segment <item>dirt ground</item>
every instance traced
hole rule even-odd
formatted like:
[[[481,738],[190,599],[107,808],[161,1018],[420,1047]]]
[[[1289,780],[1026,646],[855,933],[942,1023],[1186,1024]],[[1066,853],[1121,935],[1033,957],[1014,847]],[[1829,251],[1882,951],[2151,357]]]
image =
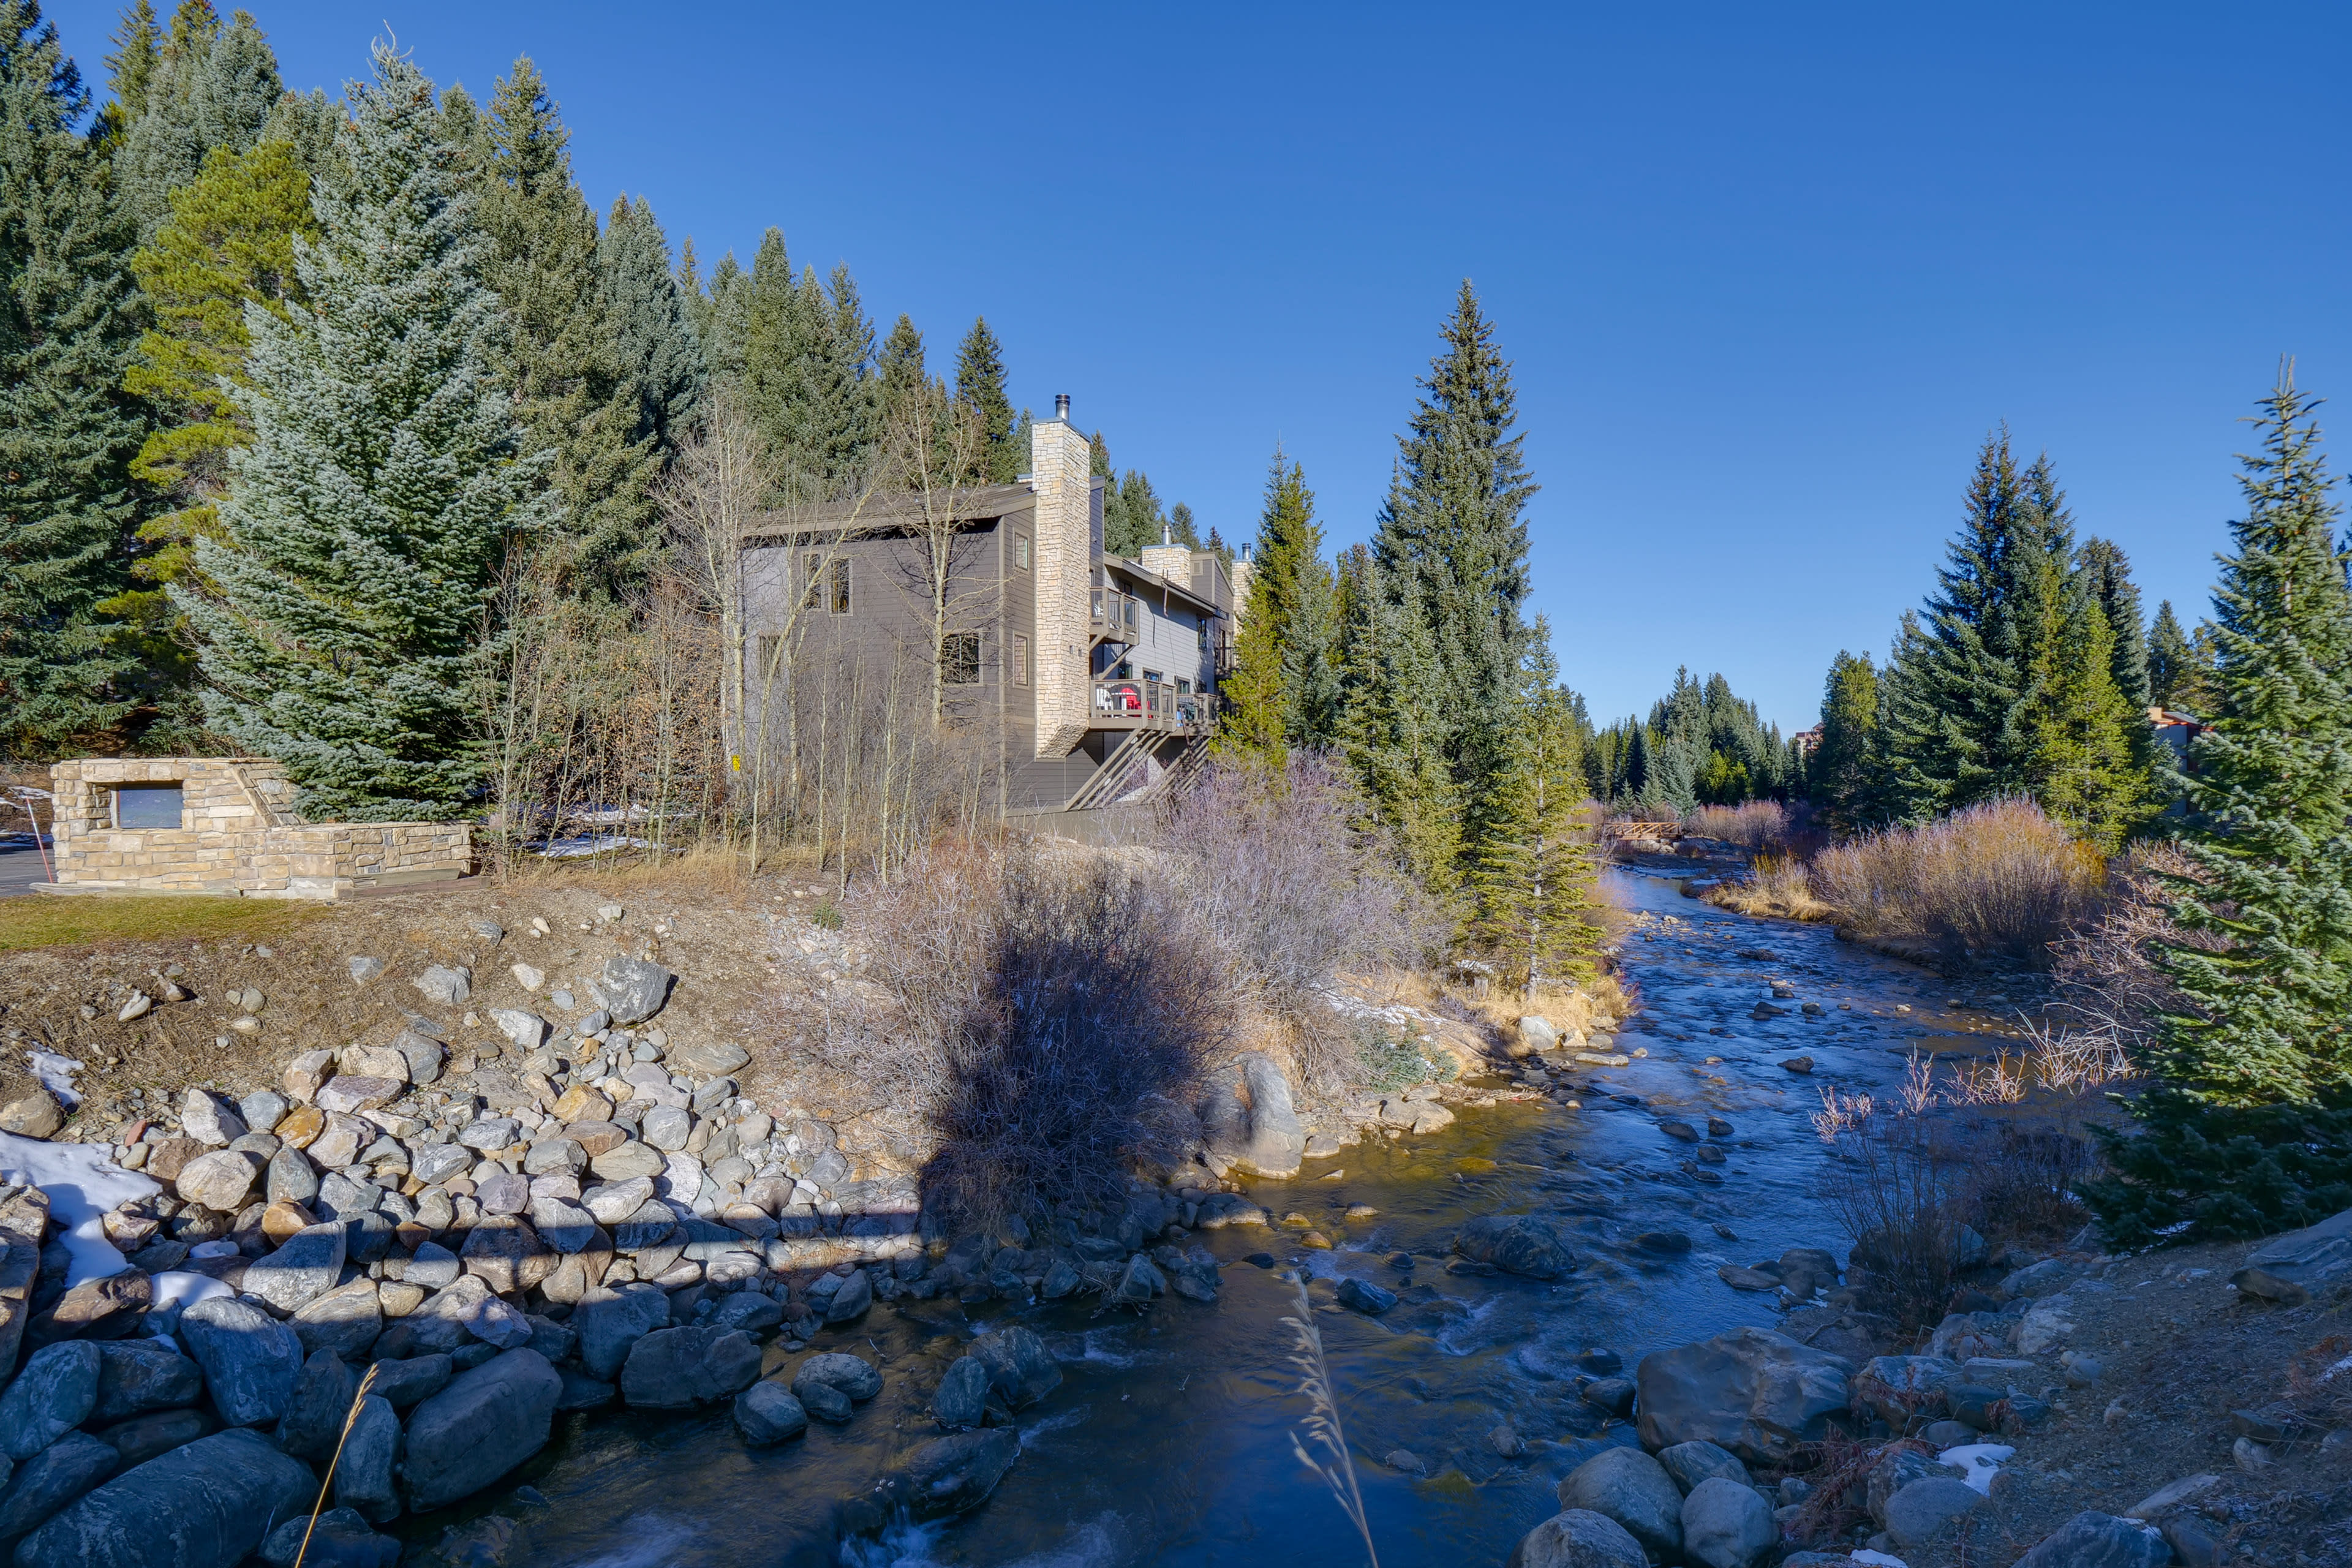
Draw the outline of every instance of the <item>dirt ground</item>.
[[[739,1080],[763,1105],[842,1124],[844,1148],[863,1143],[882,1168],[896,1166],[894,1110],[804,1068],[794,1049],[797,1021],[779,998],[798,988],[779,976],[838,974],[826,930],[811,917],[827,895],[789,873],[757,879],[689,875],[656,880],[560,870],[503,886],[487,880],[393,893],[310,908],[289,921],[282,904],[257,906],[267,933],[164,939],[114,938],[0,954],[0,1102],[30,1088],[24,1051],[34,1043],[85,1065],[73,1079],[85,1097],[67,1134],[89,1139],[140,1113],[131,1095],[172,1095],[194,1083],[237,1094],[276,1083],[287,1061],[306,1049],[387,1041],[415,1014],[444,1026],[453,1053],[499,1045],[489,1011],[512,1006],[559,1016],[550,995],[569,987],[581,1012],[590,1006],[585,983],[615,952],[652,956],[681,977],[658,1022],[674,1040],[730,1039],[752,1055]],[[473,994],[461,1008],[429,1004],[410,982],[434,963],[470,968]],[[189,994],[125,1024],[116,1016],[135,988],[160,999],[166,978]],[[383,962],[382,976],[355,984],[348,962],[362,955]],[[546,982],[533,994],[509,970],[520,963],[543,971]],[[263,1005],[248,1012],[242,993],[259,990]],[[496,941],[478,927],[487,921],[504,929]],[[234,1027],[240,1016],[253,1019],[254,1033]]]

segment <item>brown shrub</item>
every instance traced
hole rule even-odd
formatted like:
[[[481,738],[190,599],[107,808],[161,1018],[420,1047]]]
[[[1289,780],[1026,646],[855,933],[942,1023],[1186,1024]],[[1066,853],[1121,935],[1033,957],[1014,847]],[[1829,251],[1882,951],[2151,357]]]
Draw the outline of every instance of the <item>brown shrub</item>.
[[[2068,830],[2027,799],[2006,799],[1973,806],[1922,827],[1886,829],[1823,850],[1813,867],[1813,888],[1852,927],[1865,936],[1919,938],[1936,942],[1955,961],[1982,952],[2046,962],[2051,944],[2095,913],[2105,878],[2105,862],[2095,847],[2076,841]]]
[[[1751,800],[1734,806],[1708,805],[1685,816],[1681,824],[1687,834],[1722,840],[1754,851],[1781,841],[1790,830],[1790,816],[1786,806],[1775,801]]]

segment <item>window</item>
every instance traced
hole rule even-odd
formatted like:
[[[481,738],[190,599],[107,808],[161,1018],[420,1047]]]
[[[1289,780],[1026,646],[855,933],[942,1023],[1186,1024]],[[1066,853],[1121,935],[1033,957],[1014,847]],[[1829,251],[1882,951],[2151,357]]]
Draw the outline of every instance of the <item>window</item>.
[[[1014,563],[1018,569],[1024,571],[1030,570],[1032,565],[1031,541],[1028,535],[1015,534],[1013,545]]]
[[[1199,651],[1207,652],[1210,647],[1210,628],[1208,620],[1204,618],[1197,624],[1197,644]]]
[[[1127,627],[1132,630],[1138,626],[1139,600],[1134,597],[1126,597],[1124,601],[1124,621]]]
[[[830,613],[839,616],[848,616],[852,610],[851,582],[851,563],[845,559],[837,559],[832,563]]]
[[[1165,679],[1161,671],[1146,668],[1142,673],[1142,679],[1149,683],[1162,683]]]
[[[1028,687],[1031,683],[1030,647],[1029,638],[1025,635],[1014,634],[1012,638],[1012,678],[1015,686]]]
[[[944,683],[956,685],[977,683],[980,679],[981,639],[977,632],[948,633],[942,639],[940,658]]]
[[[763,688],[768,681],[782,679],[784,638],[780,634],[759,634],[754,640],[753,665],[749,677],[755,688]]]
[[[119,786],[110,791],[113,797],[113,827],[124,830],[178,829],[183,826],[183,784],[176,783],[162,784],[132,784]]]
[[[804,554],[803,572],[804,585],[803,608],[806,610],[823,610],[835,615],[851,614],[851,562],[845,558],[828,559],[824,553],[811,552]]]
[[[1193,689],[1193,683],[1189,678],[1178,678],[1176,685],[1179,695],[1192,695]]]
[[[805,610],[820,610],[824,606],[822,588],[824,559],[821,553],[812,552],[804,554],[803,574],[804,591],[802,607]]]

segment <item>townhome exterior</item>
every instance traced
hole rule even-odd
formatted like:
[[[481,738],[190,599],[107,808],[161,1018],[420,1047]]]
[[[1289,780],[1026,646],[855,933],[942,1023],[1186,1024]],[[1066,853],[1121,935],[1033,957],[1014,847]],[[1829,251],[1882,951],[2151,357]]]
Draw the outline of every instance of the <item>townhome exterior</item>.
[[[1156,798],[1200,767],[1216,718],[1219,681],[1232,663],[1237,575],[1219,555],[1164,541],[1130,561],[1103,550],[1104,481],[1090,474],[1089,441],[1070,422],[1067,397],[1032,429],[1031,471],[1013,485],[963,487],[950,494],[880,496],[863,503],[766,515],[746,527],[741,540],[745,637],[755,666],[774,668],[778,646],[841,649],[878,668],[931,669],[935,633],[947,715],[960,724],[989,727],[999,747],[1000,809],[1009,816],[1083,809]]]

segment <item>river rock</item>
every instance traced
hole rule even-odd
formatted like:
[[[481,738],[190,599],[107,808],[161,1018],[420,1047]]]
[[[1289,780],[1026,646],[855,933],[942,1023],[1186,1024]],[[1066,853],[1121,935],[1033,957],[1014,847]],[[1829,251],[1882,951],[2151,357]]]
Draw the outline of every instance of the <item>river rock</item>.
[[[16,1562],[30,1568],[233,1568],[254,1552],[274,1522],[307,1514],[318,1482],[307,1468],[248,1430],[230,1430],[198,1439],[128,1470],[85,1496],[29,1535],[17,1548]]]
[[[411,1175],[421,1184],[431,1186],[463,1173],[474,1163],[475,1152],[459,1142],[422,1146],[412,1151]]]
[[[330,1114],[354,1115],[386,1105],[405,1091],[406,1084],[396,1079],[339,1073],[318,1090],[313,1100],[320,1110]]]
[[[2172,1559],[2172,1548],[2161,1536],[2135,1520],[2115,1518],[2091,1510],[2075,1515],[2015,1561],[2014,1568],[2164,1568]]]
[[[1463,1258],[1527,1278],[1549,1280],[1564,1278],[1578,1267],[1574,1254],[1551,1225],[1530,1215],[1492,1215],[1475,1217],[1464,1225],[1454,1239],[1453,1249]]]
[[[666,1003],[674,977],[668,969],[649,960],[616,955],[607,960],[601,973],[589,983],[589,991],[597,1006],[610,1014],[612,1022],[626,1026],[642,1022],[656,1015]]]
[[[528,1211],[532,1228],[544,1243],[560,1254],[571,1255],[586,1249],[597,1239],[598,1230],[593,1217],[587,1209],[554,1196],[533,1198]]]
[[[825,1304],[823,1319],[828,1325],[852,1321],[867,1310],[873,1300],[871,1281],[862,1269],[848,1276]]]
[[[46,1088],[37,1087],[19,1097],[0,1105],[0,1131],[37,1140],[51,1139],[64,1125],[67,1113],[53,1093]]]
[[[1369,1281],[1349,1277],[1341,1281],[1335,1291],[1336,1299],[1343,1305],[1370,1316],[1380,1316],[1395,1306],[1399,1299],[1396,1294]]]
[[[1711,1442],[1693,1441],[1668,1446],[1658,1452],[1655,1458],[1686,1497],[1703,1480],[1718,1477],[1731,1480],[1743,1487],[1753,1485],[1749,1472],[1737,1457]]]
[[[590,1168],[594,1173],[609,1182],[618,1182],[635,1178],[651,1178],[664,1174],[668,1167],[664,1152],[641,1142],[630,1140],[591,1156]],[[577,1131],[582,1124],[574,1124],[572,1131]]]
[[[1209,1155],[1221,1164],[1269,1177],[1286,1177],[1298,1172],[1307,1138],[1295,1109],[1290,1086],[1277,1064],[1262,1052],[1245,1053],[1214,1086],[1202,1114]]]
[[[556,1257],[525,1221],[514,1215],[485,1215],[468,1233],[459,1254],[467,1271],[481,1277],[494,1293],[508,1295],[535,1288],[554,1268]]]
[[[259,1561],[268,1568],[394,1568],[401,1552],[401,1543],[395,1539],[375,1533],[357,1512],[344,1507],[320,1513],[314,1528],[308,1513],[287,1521],[270,1532],[259,1552]]]
[[[276,1249],[247,1266],[242,1288],[247,1292],[259,1297],[282,1312],[294,1312],[334,1287],[345,1262],[346,1231],[341,1221],[306,1226]]]
[[[297,1377],[278,1429],[277,1441],[285,1451],[308,1462],[323,1462],[331,1456],[359,1384],[359,1373],[333,1351],[322,1350],[308,1355]],[[395,1362],[383,1363],[388,1368],[404,1364]]]
[[[96,1434],[121,1454],[120,1469],[126,1470],[166,1452],[194,1441],[215,1430],[219,1424],[201,1409],[183,1407],[147,1412],[107,1427]]]
[[[436,1082],[440,1077],[446,1051],[442,1042],[413,1028],[404,1030],[390,1041],[389,1048],[399,1053],[405,1062],[405,1076],[415,1084],[430,1084]]]
[[[713,1079],[734,1073],[750,1062],[749,1053],[733,1042],[712,1040],[671,1042],[667,1050],[666,1059],[679,1070],[696,1078]]]
[[[593,1376],[609,1383],[619,1375],[637,1341],[653,1331],[668,1325],[669,1300],[659,1289],[639,1283],[616,1290],[599,1287],[584,1293],[569,1321],[578,1333],[582,1362]]]
[[[1042,1340],[1033,1331],[1018,1326],[1010,1326],[976,1337],[968,1352],[989,1368],[991,1385],[1010,1410],[1019,1411],[1039,1401],[1060,1385],[1064,1375]],[[874,1392],[880,1390],[879,1373],[874,1374]],[[858,1399],[872,1396],[844,1389]]]
[[[120,1468],[122,1457],[113,1446],[81,1432],[68,1432],[39,1453],[16,1466],[0,1497],[0,1542],[28,1532],[95,1487]]]
[[[654,1184],[650,1177],[633,1177],[589,1188],[582,1196],[581,1203],[600,1225],[616,1228],[637,1214],[644,1205],[654,1197]]]
[[[296,1332],[248,1303],[232,1297],[211,1297],[188,1305],[181,1314],[177,1332],[203,1370],[213,1402],[224,1421],[232,1427],[262,1425],[277,1420],[284,1411],[305,1357]]]
[[[2352,1276],[2352,1209],[2347,1209],[2316,1225],[2273,1237],[2252,1252],[2229,1280],[2242,1293],[2285,1304],[2299,1304],[2309,1300],[2317,1289]]]
[[[775,1300],[755,1290],[741,1290],[723,1298],[710,1313],[709,1323],[726,1329],[738,1329],[755,1334],[778,1327],[782,1321],[783,1308]]]
[[[1671,1562],[1682,1552],[1682,1494],[1663,1467],[1647,1454],[1630,1447],[1611,1447],[1583,1463],[1559,1484],[1556,1494],[1563,1510],[1587,1510],[1614,1521],[1627,1531],[1655,1561]]]
[[[1962,1370],[1958,1363],[1943,1356],[1891,1355],[1874,1358],[1864,1363],[1851,1383],[1850,1395],[1853,1408],[1874,1415],[1899,1431],[1904,1428],[1912,1415],[1929,1402],[1936,1390],[1961,1376]]]
[[[620,1387],[624,1402],[635,1408],[679,1408],[731,1397],[759,1377],[761,1353],[748,1334],[736,1331],[699,1326],[659,1329],[642,1336],[631,1346],[621,1372]]]
[[[250,1153],[225,1149],[195,1156],[182,1167],[173,1184],[176,1195],[184,1201],[233,1215],[245,1205],[263,1163]]]
[[[361,1401],[358,1415],[352,1419],[333,1473],[334,1499],[339,1507],[350,1509],[380,1524],[396,1517],[403,1509],[396,1481],[404,1438],[399,1419],[388,1401],[372,1394]]]
[[[777,1381],[757,1381],[735,1398],[733,1418],[746,1443],[754,1447],[773,1445],[804,1434],[810,1417],[798,1398]]]
[[[420,1511],[443,1505],[491,1484],[545,1446],[563,1381],[534,1350],[519,1348],[504,1351],[480,1365],[455,1375],[445,1388],[416,1405],[406,1426],[404,1475],[410,1506]]]
[[[86,1341],[66,1341],[47,1346],[31,1355],[0,1397],[0,1450],[15,1462],[28,1459],[89,1417],[98,1399],[102,1363],[99,1345]]]
[[[1649,1559],[1638,1541],[1613,1520],[1588,1510],[1570,1508],[1534,1527],[1514,1548],[1506,1568],[1648,1568]]]
[[[461,1005],[470,997],[470,970],[463,966],[446,966],[434,963],[412,981],[412,984],[430,1001],[447,1006]]]
[[[181,1121],[186,1135],[215,1148],[224,1147],[247,1134],[248,1128],[235,1107],[225,1098],[198,1088],[190,1088],[184,1094],[181,1109]]]
[[[383,1320],[376,1281],[363,1277],[355,1279],[304,1305],[289,1321],[306,1354],[330,1349],[353,1361],[363,1359],[383,1331]]]
[[[394,1361],[376,1362],[377,1376],[373,1391],[397,1410],[405,1410],[443,1389],[454,1373],[451,1359],[446,1353],[433,1352]]]
[[[835,1389],[856,1403],[864,1403],[878,1395],[884,1384],[880,1373],[863,1358],[838,1352],[823,1352],[807,1357],[796,1370],[793,1381],[793,1393],[803,1395],[808,1384],[819,1384]],[[1000,1380],[1010,1375],[981,1352],[978,1341],[971,1352],[990,1367],[992,1384],[1002,1387]],[[1007,1351],[1000,1337],[1006,1332],[1023,1333],[1034,1344],[1036,1336],[1017,1329],[981,1337],[1001,1342],[994,1347],[1001,1356]],[[1046,1388],[1059,1384],[1058,1370]],[[1042,1355],[1042,1343],[1036,1347]]]
[[[1848,1406],[1853,1363],[1769,1330],[1748,1327],[1644,1357],[1638,1365],[1639,1431],[1643,1443],[1654,1447],[1696,1440],[1711,1442],[1751,1464],[1778,1464],[1797,1443],[1819,1440],[1828,1432],[1831,1415]]]
[[[457,1255],[436,1243],[427,1241],[419,1244],[402,1272],[404,1281],[431,1290],[442,1289],[455,1282],[464,1269]]]
[[[1761,1558],[1779,1536],[1769,1504],[1752,1487],[1717,1475],[1701,1480],[1682,1501],[1680,1513],[1685,1559],[1696,1568],[1748,1568]]]
[[[114,1341],[135,1333],[150,1310],[153,1296],[152,1278],[146,1273],[135,1268],[81,1281],[29,1322],[25,1342],[37,1346],[65,1339]]]
[[[951,1431],[982,1426],[992,1408],[1009,1416],[994,1395],[989,1368],[976,1357],[967,1354],[951,1363],[931,1401],[933,1415],[939,1425]]]
[[[1946,1473],[1911,1480],[1885,1499],[1881,1519],[1888,1533],[1903,1547],[1924,1544],[1947,1524],[1988,1504],[1988,1499],[1963,1480]]]
[[[203,1394],[203,1372],[194,1361],[177,1352],[167,1340],[131,1339],[100,1344],[100,1365],[95,1401],[86,1418],[97,1424],[110,1424],[147,1411],[194,1405]]]
[[[268,1160],[265,1193],[267,1202],[308,1205],[317,1198],[320,1191],[320,1182],[314,1166],[302,1152],[289,1147],[282,1147]]]
[[[904,1507],[917,1521],[948,1517],[965,1512],[984,1501],[1016,1459],[1021,1447],[1016,1434],[1007,1427],[954,1434],[921,1444],[907,1459],[902,1468],[881,1486],[879,1499],[887,1507]]]

